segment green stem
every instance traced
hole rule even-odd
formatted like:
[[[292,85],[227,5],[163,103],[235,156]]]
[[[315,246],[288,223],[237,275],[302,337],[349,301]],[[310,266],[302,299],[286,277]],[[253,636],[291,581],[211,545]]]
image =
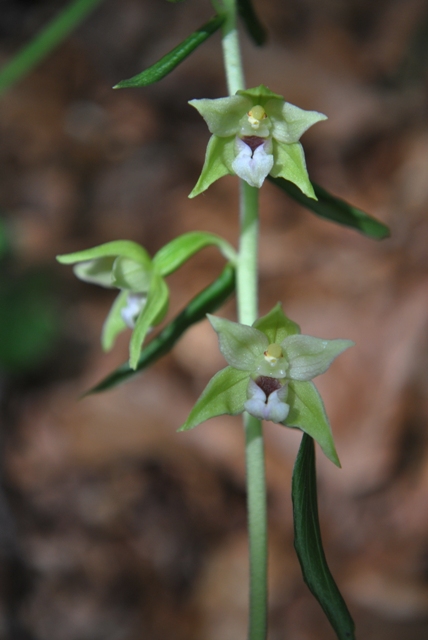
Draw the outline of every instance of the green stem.
[[[262,425],[259,420],[245,413],[244,418],[244,426],[246,446],[247,494],[250,566],[250,599],[248,640],[265,640],[267,633],[267,517],[264,449]],[[239,322],[250,325],[255,321],[258,315],[258,263],[257,259],[259,222],[258,221],[258,189],[250,186],[245,181],[240,181],[240,231],[239,252],[237,266],[237,301]],[[235,0],[224,0],[224,7],[227,16],[223,28],[223,53],[229,94],[233,95],[239,90],[245,88],[236,21],[237,13]]]

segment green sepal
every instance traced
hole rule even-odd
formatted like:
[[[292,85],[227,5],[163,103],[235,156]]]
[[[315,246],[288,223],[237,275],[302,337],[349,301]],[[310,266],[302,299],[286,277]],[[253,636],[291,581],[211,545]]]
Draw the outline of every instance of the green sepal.
[[[190,100],[189,104],[197,110],[200,115],[204,118],[210,132],[215,135],[222,138],[234,136],[240,131],[240,121],[243,115],[251,109],[252,102],[249,98],[237,95],[214,99],[198,99]]]
[[[59,255],[55,258],[62,264],[72,264],[101,258],[123,256],[135,261],[149,268],[151,261],[150,257],[146,250],[140,245],[132,241],[126,240],[119,240],[110,242],[88,249],[68,254]]]
[[[323,549],[318,514],[314,440],[308,435],[304,433],[294,468],[292,480],[292,492],[294,523],[294,544],[301,567],[304,580],[313,594],[320,604],[336,633],[339,640],[355,640],[355,625],[339,590],[329,569]]]
[[[144,347],[141,353],[136,370],[131,369],[128,363],[123,364],[112,372],[86,393],[86,395],[107,390],[125,382],[148,367],[170,351],[183,334],[189,327],[205,318],[207,313],[216,311],[231,294],[235,288],[235,268],[228,263],[218,278],[195,296],[181,312],[155,337]]]
[[[121,310],[127,305],[128,291],[121,291],[116,298],[109,312],[103,325],[101,336],[101,344],[104,351],[107,352],[111,350],[114,345],[117,335],[126,329],[127,326],[122,317]]]
[[[154,272],[148,293],[146,302],[141,312],[136,321],[130,341],[130,358],[129,363],[131,368],[135,370],[138,364],[142,346],[146,336],[151,326],[160,322],[166,312],[169,295],[169,290],[164,280],[158,273]]]
[[[178,431],[185,431],[191,429],[203,422],[211,418],[226,414],[231,415],[236,415],[242,413],[244,409],[244,405],[247,399],[246,391],[248,386],[249,376],[248,372],[239,371],[229,366],[214,375],[192,409],[186,421]]]
[[[265,44],[267,40],[267,34],[265,28],[260,22],[257,15],[254,10],[251,0],[238,0],[237,5],[238,12],[244,23],[248,33],[258,47]]]
[[[142,72],[130,78],[121,81],[113,87],[114,89],[125,88],[131,88],[147,86],[160,80],[170,73],[200,45],[221,27],[225,19],[225,15],[216,15],[203,25],[157,62]]]
[[[284,102],[284,98],[280,95],[273,92],[267,87],[262,84],[257,87],[252,88],[243,90],[238,90],[236,95],[241,95],[250,99],[254,105],[258,104],[264,107],[266,102],[267,101],[273,98],[278,99]]]
[[[219,236],[208,232],[194,231],[182,235],[174,239],[159,250],[153,259],[153,265],[159,272],[162,276],[166,276],[177,270],[184,263],[197,252],[208,246],[217,246],[226,259],[232,262],[236,262],[236,253],[232,246],[225,240]]]
[[[208,319],[218,335],[220,351],[231,366],[239,370],[244,371],[251,372],[255,370],[269,344],[265,335],[260,331],[252,327],[228,320],[220,317],[207,314]]]
[[[299,428],[317,441],[324,453],[336,466],[341,467],[340,462],[335,447],[329,422],[325,410],[323,402],[314,384],[310,382],[290,381],[288,388],[287,402],[290,406],[290,411],[284,423],[285,426]]]
[[[108,257],[99,258],[78,263],[73,266],[73,271],[77,278],[88,283],[95,284],[108,288],[114,287],[112,279],[112,270],[115,259],[116,258],[108,256]]]
[[[126,257],[118,256],[114,262],[111,275],[113,285],[118,288],[135,292],[144,292],[148,290],[152,276],[152,268],[148,269],[140,263]]]
[[[370,215],[339,198],[330,193],[319,185],[312,183],[317,200],[310,199],[306,196],[291,182],[282,178],[275,178],[268,175],[268,179],[300,204],[315,214],[323,218],[342,225],[352,228],[373,239],[379,240],[384,239],[390,236],[390,230],[386,225]]]
[[[289,144],[279,142],[273,138],[273,154],[275,161],[272,169],[270,175],[276,178],[283,178],[293,183],[309,198],[316,200],[316,196],[308,176],[303,149],[301,144],[297,142]]]
[[[234,174],[231,165],[235,157],[235,136],[222,138],[212,135],[208,143],[206,153],[205,160],[200,177],[192,191],[188,197],[192,198],[198,195],[204,191],[214,182],[224,176],[230,174]]]
[[[264,333],[267,337],[270,344],[275,343],[279,344],[288,336],[300,333],[300,327],[286,316],[285,315],[282,309],[281,303],[278,302],[269,313],[264,316],[259,318],[253,325],[253,327]]]
[[[308,111],[286,102],[273,99],[266,104],[266,110],[273,126],[272,134],[274,139],[281,143],[289,144],[293,144],[299,141],[302,135],[311,127],[315,124],[327,119],[326,115],[317,111]]]

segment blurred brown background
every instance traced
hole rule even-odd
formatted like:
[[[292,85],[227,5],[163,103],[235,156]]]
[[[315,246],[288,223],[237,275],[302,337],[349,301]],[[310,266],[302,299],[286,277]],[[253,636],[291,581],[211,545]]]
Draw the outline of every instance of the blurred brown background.
[[[209,2],[194,0],[175,6],[162,0],[106,0],[60,49],[0,100],[0,212],[9,247],[0,265],[0,362],[2,489],[0,496],[0,638],[39,640],[237,640],[246,638],[247,558],[243,440],[239,418],[215,419],[189,433],[175,433],[208,380],[224,363],[207,321],[192,328],[173,352],[140,378],[111,392],[79,400],[84,391],[127,358],[127,336],[122,337],[111,354],[102,354],[98,335],[114,294],[76,281],[70,268],[56,265],[54,256],[122,237],[141,242],[152,254],[177,234],[197,228],[217,232],[236,244],[237,184],[229,176],[192,201],[186,198],[198,177],[209,133],[199,115],[186,104],[192,98],[224,96],[226,92],[220,56],[220,38],[217,33],[170,76],[148,89],[112,91],[111,86],[150,65],[211,16]],[[428,213],[428,3],[423,0],[263,0],[254,3],[271,36],[267,47],[258,50],[242,36],[248,87],[263,83],[300,107],[325,112],[330,118],[303,136],[312,179],[390,224],[392,237],[380,243],[310,215],[267,183],[261,192],[260,309],[265,314],[279,299],[304,332],[326,338],[352,338],[356,343],[317,383],[326,403],[343,468],[339,470],[318,454],[320,516],[327,557],[357,623],[358,640],[422,640],[428,638]],[[270,527],[270,640],[333,640],[334,634],[302,580],[293,548],[290,485],[292,467],[300,439],[300,433],[266,424]],[[0,62],[5,63],[64,2],[3,0],[0,6]],[[221,271],[222,259],[209,248],[169,279],[173,291],[169,318]],[[220,313],[235,318],[232,301]]]

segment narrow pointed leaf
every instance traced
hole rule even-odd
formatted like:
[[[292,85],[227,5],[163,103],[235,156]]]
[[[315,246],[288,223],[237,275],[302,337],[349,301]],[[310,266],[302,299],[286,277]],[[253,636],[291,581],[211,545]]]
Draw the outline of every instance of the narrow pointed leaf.
[[[236,261],[236,253],[232,246],[225,240],[219,236],[206,232],[195,231],[184,234],[176,238],[160,249],[153,259],[153,263],[162,276],[166,276],[175,271],[185,262],[197,252],[208,246],[216,246],[226,258],[231,261]]]
[[[156,337],[151,340],[141,353],[136,369],[131,369],[128,363],[124,363],[93,388],[88,391],[86,395],[107,390],[127,381],[151,365],[171,350],[174,345],[189,327],[205,318],[207,313],[216,311],[234,291],[235,285],[235,270],[231,265],[227,265],[220,276],[212,283],[192,299],[182,312],[177,315]]]
[[[340,467],[340,463],[336,452],[329,422],[325,412],[324,404],[316,388],[312,382],[302,382],[290,381],[288,391],[287,402],[290,406],[290,411],[288,416],[284,422],[286,426],[299,428],[316,440],[321,447],[324,453],[336,466]]]
[[[214,375],[197,401],[184,424],[178,431],[185,431],[193,428],[205,421],[211,418],[226,414],[231,415],[236,415],[243,412],[247,396],[246,392],[249,380],[249,374],[243,371],[239,371],[229,366]]]
[[[62,42],[103,0],[74,0],[56,16],[19,52],[0,70],[0,94],[4,92],[26,75]]]
[[[355,626],[342,596],[336,584],[328,567],[322,544],[318,514],[314,440],[309,435],[303,434],[302,441],[293,471],[292,490],[294,521],[295,546],[305,581],[311,591],[320,604],[336,633],[339,640],[355,640],[354,630]]]
[[[289,181],[282,178],[274,178],[269,175],[268,179],[300,204],[312,212],[321,217],[345,226],[353,228],[365,235],[371,238],[379,240],[389,237],[390,233],[389,229],[386,225],[370,215],[339,198],[333,195],[319,185],[312,183],[317,200],[309,198],[303,193],[293,184]]]
[[[147,301],[142,311],[137,319],[130,341],[130,357],[129,364],[132,369],[136,369],[140,355],[142,346],[148,331],[152,326],[161,320],[160,315],[166,311],[166,307],[169,295],[169,291],[165,282],[161,276],[155,272],[147,296]]]
[[[160,80],[172,71],[201,44],[220,28],[225,18],[221,15],[216,15],[187,38],[180,44],[167,54],[163,58],[147,69],[129,79],[120,81],[114,88],[132,88],[146,86],[156,82]]]
[[[253,8],[251,0],[238,0],[237,4],[238,12],[243,21],[250,36],[252,38],[256,45],[261,46],[265,44],[267,40],[267,34],[265,28],[260,22]]]

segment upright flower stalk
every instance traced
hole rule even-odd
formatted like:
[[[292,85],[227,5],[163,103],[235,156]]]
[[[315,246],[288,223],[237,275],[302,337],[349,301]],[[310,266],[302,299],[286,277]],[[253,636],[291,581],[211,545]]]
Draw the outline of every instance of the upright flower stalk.
[[[246,458],[248,533],[249,537],[250,583],[248,640],[265,640],[267,633],[267,513],[264,445],[261,421],[245,412],[243,419],[244,426]],[[241,178],[240,183],[240,229],[239,250],[237,264],[237,298],[238,318],[240,323],[251,325],[258,317],[258,239],[259,227],[258,204],[258,188],[251,186]],[[234,96],[238,90],[245,90],[245,85],[237,26],[237,11],[236,0],[224,0],[224,5],[227,15],[223,28],[223,54],[229,95]]]

